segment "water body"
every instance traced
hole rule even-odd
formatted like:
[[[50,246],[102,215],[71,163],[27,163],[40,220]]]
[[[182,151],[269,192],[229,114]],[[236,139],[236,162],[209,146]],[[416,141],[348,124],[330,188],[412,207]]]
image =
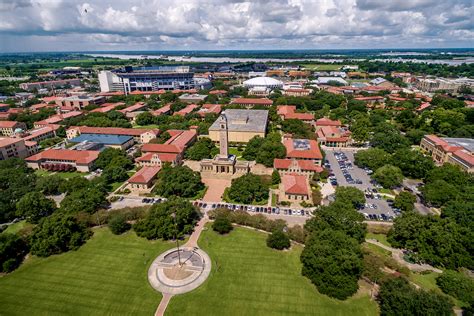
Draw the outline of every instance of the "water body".
[[[325,58],[279,58],[275,57],[269,58],[251,58],[229,57],[216,57],[184,56],[177,56],[155,55],[151,54],[147,55],[127,54],[117,53],[86,53],[85,55],[96,57],[116,58],[124,60],[133,59],[162,59],[170,61],[183,62],[221,63],[234,63],[257,62],[265,63],[266,62],[287,62],[310,61],[320,63],[334,63],[348,61],[362,61],[367,59],[361,58],[333,58],[329,59]],[[470,64],[474,63],[474,57],[465,57],[467,58],[451,59],[418,59],[414,58],[410,59],[392,58],[386,58],[370,59],[375,61],[396,62],[408,62],[434,64],[443,64],[455,66],[461,65],[462,63]]]

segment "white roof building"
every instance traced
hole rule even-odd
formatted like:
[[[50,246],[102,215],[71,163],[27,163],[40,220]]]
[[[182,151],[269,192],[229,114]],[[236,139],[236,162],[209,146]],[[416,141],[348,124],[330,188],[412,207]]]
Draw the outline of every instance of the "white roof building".
[[[251,88],[260,87],[273,89],[274,88],[282,88],[284,83],[279,80],[273,78],[267,77],[257,77],[244,81],[243,83],[246,88]]]
[[[347,81],[343,79],[340,77],[319,77],[318,79],[313,81],[313,83],[320,84],[327,84],[330,82],[337,82],[342,84],[346,86],[348,85]]]

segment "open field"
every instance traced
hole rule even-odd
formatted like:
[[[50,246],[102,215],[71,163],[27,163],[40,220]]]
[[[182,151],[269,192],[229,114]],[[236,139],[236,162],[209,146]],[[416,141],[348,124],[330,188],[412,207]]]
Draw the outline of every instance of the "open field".
[[[21,230],[22,229],[31,226],[33,226],[33,224],[30,224],[25,221],[27,220],[23,220],[8,226],[6,230],[1,233],[9,233],[14,234]]]
[[[158,127],[158,125],[156,124],[151,124],[149,125],[142,125],[144,126],[138,125],[134,125],[131,127],[138,129],[157,129]]]
[[[383,244],[387,246],[391,247],[390,243],[387,240],[387,235],[383,234],[379,234],[368,232],[366,236],[367,239],[374,239]]]
[[[0,303],[2,315],[137,315],[152,315],[161,300],[161,294],[152,289],[147,280],[147,270],[153,259],[160,253],[167,249],[172,248],[174,244],[160,241],[149,241],[137,237],[134,232],[129,232],[121,236],[112,235],[107,227],[94,230],[94,236],[82,247],[78,250],[46,258],[31,257],[15,272],[0,278]]]
[[[302,66],[307,69],[309,69],[317,71],[335,71],[340,70],[342,66],[341,65],[329,64],[303,64]]]
[[[228,236],[221,236],[209,229],[203,232],[198,244],[211,256],[213,265],[210,277],[201,287],[189,293],[172,298],[165,315],[312,315],[377,315],[377,304],[370,300],[368,295],[359,293],[349,300],[342,302],[319,294],[310,281],[301,275],[301,264],[299,258],[301,251],[301,247],[295,245],[291,250],[282,252],[268,248],[265,241],[267,235],[263,233],[244,228],[236,228]]]
[[[79,172],[75,171],[67,172],[53,172],[42,169],[36,169],[34,173],[38,176],[41,177],[46,176],[53,175],[53,174],[65,179],[68,179],[73,177],[80,176],[84,177],[90,174],[91,173]]]

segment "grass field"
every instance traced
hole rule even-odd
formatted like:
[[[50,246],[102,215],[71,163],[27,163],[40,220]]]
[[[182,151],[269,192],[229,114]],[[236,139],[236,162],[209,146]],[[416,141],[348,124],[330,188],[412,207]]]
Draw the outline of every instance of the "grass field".
[[[383,244],[387,246],[391,246],[389,242],[387,240],[387,235],[383,234],[379,234],[373,233],[368,232],[366,236],[367,239],[374,239]]]
[[[303,64],[304,68],[319,71],[335,71],[340,70],[342,66],[341,65],[327,64]]]
[[[23,220],[8,226],[6,230],[1,233],[9,233],[14,234],[21,230],[21,229],[25,228],[29,226],[33,226],[33,224],[30,224],[25,221],[27,220]]]
[[[341,302],[319,294],[310,281],[301,275],[301,264],[299,258],[302,247],[294,246],[291,250],[282,252],[268,248],[265,243],[266,234],[243,228],[237,228],[227,236],[220,236],[211,230],[204,231],[198,243],[210,256],[212,260],[212,271],[207,281],[199,288],[189,293],[173,297],[165,315],[307,315],[377,315],[377,305],[365,294],[358,294],[349,300]]]
[[[131,127],[138,129],[157,129],[158,127],[158,125],[156,124],[151,124],[149,125],[144,125],[142,126],[138,125],[134,125]]]
[[[0,314],[7,315],[153,315],[161,299],[161,294],[152,289],[147,280],[147,270],[153,259],[160,253],[167,249],[172,248],[174,244],[157,241],[152,242],[138,237],[132,232],[119,236],[112,235],[106,227],[94,230],[94,236],[83,246],[77,251],[73,251],[43,259],[35,257],[28,259],[17,271],[0,278]]]
[[[70,172],[55,172],[47,171],[43,169],[36,169],[34,173],[39,177],[48,176],[53,174],[65,179],[68,179],[73,177],[80,176],[84,177],[90,174],[88,173],[74,171]]]
[[[391,252],[377,245],[369,243],[364,243],[363,246],[364,247],[371,250],[380,255],[385,256],[391,256]]]

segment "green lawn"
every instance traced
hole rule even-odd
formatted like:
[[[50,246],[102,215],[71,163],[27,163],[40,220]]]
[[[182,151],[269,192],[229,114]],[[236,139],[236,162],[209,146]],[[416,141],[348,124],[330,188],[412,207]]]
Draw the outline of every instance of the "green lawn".
[[[151,124],[149,125],[142,125],[144,126],[136,125],[132,126],[133,128],[142,129],[157,129],[158,127],[158,125],[156,124]]]
[[[26,222],[26,220],[23,220],[8,226],[6,230],[2,233],[10,233],[14,234],[21,230],[22,229],[29,226],[33,226],[33,225]]]
[[[239,151],[238,148],[234,147],[230,147],[228,148],[229,154],[234,155],[238,158],[240,158],[242,155],[243,151]]]
[[[391,252],[385,249],[374,244],[368,243],[367,242],[363,244],[363,247],[365,247],[371,250],[380,255],[385,256],[391,256]]]
[[[425,274],[417,273],[411,273],[409,279],[414,283],[426,290],[436,290],[440,291],[436,283],[436,277],[440,274],[433,272]]]
[[[331,64],[327,63],[329,64],[303,64],[302,66],[307,69],[310,69],[318,71],[335,71],[341,69],[342,66],[341,65],[337,65]]]
[[[167,249],[172,248],[174,244],[160,241],[149,241],[137,237],[132,231],[121,236],[112,235],[107,228],[96,229],[93,237],[77,251],[72,251],[67,253],[46,258],[31,257],[16,271],[4,277],[0,277],[0,314],[7,315],[153,315],[161,299],[161,294],[157,292],[148,284],[147,275],[148,268],[154,258],[160,253]]]
[[[90,174],[88,173],[74,171],[70,172],[53,172],[42,169],[38,169],[34,172],[37,176],[41,177],[46,176],[53,175],[53,174],[65,179],[68,179],[73,177],[80,176],[84,177]]]
[[[189,293],[173,297],[167,309],[166,315],[309,315],[377,315],[378,311],[376,303],[370,300],[367,294],[358,294],[349,300],[341,302],[318,293],[310,281],[301,275],[301,265],[299,257],[301,252],[301,247],[295,246],[289,251],[282,252],[268,248],[265,243],[266,234],[244,228],[236,228],[228,236],[221,236],[211,230],[204,231],[199,241],[200,246],[209,254],[212,260],[212,271],[207,281],[199,288]]]
[[[391,246],[389,242],[387,240],[387,235],[383,234],[377,234],[368,232],[366,236],[367,239],[374,239],[383,244],[387,246]]]

